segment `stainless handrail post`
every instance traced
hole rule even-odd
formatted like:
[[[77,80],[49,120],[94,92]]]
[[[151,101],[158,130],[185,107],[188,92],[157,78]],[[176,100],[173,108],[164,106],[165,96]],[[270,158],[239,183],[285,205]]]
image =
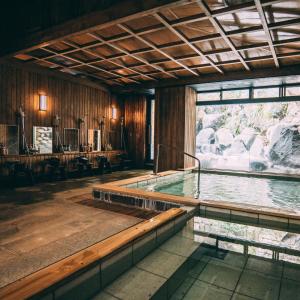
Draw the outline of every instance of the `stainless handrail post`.
[[[160,147],[163,147],[171,149],[188,156],[194,159],[198,162],[198,172],[197,189],[197,198],[199,197],[200,193],[200,179],[201,163],[200,159],[188,153],[181,150],[176,147],[162,144],[158,144],[157,147],[156,162],[154,174],[157,175],[158,171],[159,158],[160,152]]]

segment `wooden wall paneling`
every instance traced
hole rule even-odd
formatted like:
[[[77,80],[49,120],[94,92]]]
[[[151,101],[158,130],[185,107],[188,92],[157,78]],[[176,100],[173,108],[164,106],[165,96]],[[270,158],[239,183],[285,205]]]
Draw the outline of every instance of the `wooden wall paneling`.
[[[179,101],[185,97],[185,87],[171,87],[173,88],[157,89],[156,92],[156,104],[155,127],[155,157],[157,150],[157,143],[176,147],[183,150],[184,138],[184,118],[184,101]],[[165,149],[161,149],[159,164],[159,170],[176,169],[183,166],[183,161],[182,156],[175,151]]]
[[[105,115],[105,122],[107,130],[106,137],[107,141],[111,121],[110,117],[111,96],[109,92],[99,88],[88,86],[70,81],[51,75],[34,71],[13,64],[3,63],[0,66],[0,124],[7,124],[12,125],[16,124],[16,114],[21,105],[24,110],[26,115],[25,120],[25,131],[28,144],[32,144],[33,126],[52,126],[54,117],[57,113],[61,119],[59,129],[60,135],[63,143],[63,128],[78,128],[78,119],[87,113],[87,120],[85,125],[82,129],[81,136],[82,141],[87,142],[87,129],[99,129],[98,119]],[[48,108],[46,112],[39,111],[39,93],[46,92]],[[116,134],[111,142],[113,149],[120,147],[120,135]],[[119,112],[118,118],[123,114],[122,107],[115,98],[115,105]]]
[[[178,87],[158,88],[155,92],[156,103],[155,124],[155,158],[157,154],[157,144],[163,144],[167,146],[172,146],[177,148],[181,151],[184,151],[193,154],[195,153],[195,114],[196,92],[191,88],[183,86]],[[172,169],[187,168],[194,165],[193,160],[186,158],[183,154],[173,150],[161,149],[158,170],[161,171]]]
[[[185,112],[185,124],[184,147],[184,151],[193,155],[196,153],[196,105],[197,95],[196,91],[192,88],[188,87],[186,87],[186,91]],[[184,163],[184,167],[187,168],[191,167],[195,165],[195,160],[189,157],[185,156]]]
[[[124,97],[125,126],[125,132],[127,151],[130,158],[134,160],[136,167],[143,167],[145,162],[146,140],[146,96],[142,95],[132,95]]]
[[[109,120],[110,118],[109,125],[110,126],[109,137],[110,141],[114,144],[117,144],[119,149],[121,146],[120,140],[121,132],[121,118],[124,117],[124,102],[115,95],[111,95],[111,103],[109,107]],[[112,112],[111,111],[112,107],[115,107],[117,111],[116,120],[113,120],[111,117]]]
[[[4,124],[0,124],[0,144],[2,144],[6,145],[7,139],[7,128]]]

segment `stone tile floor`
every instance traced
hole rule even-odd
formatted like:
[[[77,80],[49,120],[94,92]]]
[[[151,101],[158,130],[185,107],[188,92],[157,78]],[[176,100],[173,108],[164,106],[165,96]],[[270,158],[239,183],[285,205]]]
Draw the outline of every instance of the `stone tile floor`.
[[[111,300],[115,299],[130,300],[156,299],[189,300],[295,300],[300,299],[300,265],[288,262],[276,261],[266,258],[243,254],[226,250],[218,250],[214,247],[195,240],[194,230],[192,219],[183,230],[176,234],[122,275],[92,299],[95,300]],[[188,267],[183,273],[181,266],[188,260]],[[170,292],[170,288],[173,292],[171,296],[167,297]],[[181,280],[173,281],[181,275]]]
[[[243,261],[243,267],[235,267],[217,258],[208,256],[204,256],[194,267],[172,297],[173,300],[186,299],[203,299],[207,300],[214,299],[254,299],[269,300],[277,299],[284,300],[295,299],[300,299],[300,266],[297,266],[298,280],[286,278],[284,275],[284,269],[288,270],[291,266],[295,269],[295,266],[289,263],[277,262],[272,262],[259,258],[245,258],[235,254],[230,254],[238,261]],[[250,269],[249,263],[250,259],[261,265],[272,265],[276,268],[281,268],[281,273],[276,274],[271,271],[266,269],[254,270]]]
[[[208,300],[249,300],[253,299],[260,300],[295,300],[300,299],[300,265],[293,264],[288,262],[278,261],[257,257],[249,256],[228,251],[200,248],[197,255],[198,262],[194,264],[183,282],[173,295],[171,300],[191,300],[195,299]]]
[[[79,204],[78,201],[90,195],[94,184],[108,182],[142,175],[150,172],[145,170],[130,170],[93,177],[41,184],[31,187],[18,188],[13,190],[0,190],[0,288],[5,285],[66,257],[137,223],[143,220],[139,218]]]

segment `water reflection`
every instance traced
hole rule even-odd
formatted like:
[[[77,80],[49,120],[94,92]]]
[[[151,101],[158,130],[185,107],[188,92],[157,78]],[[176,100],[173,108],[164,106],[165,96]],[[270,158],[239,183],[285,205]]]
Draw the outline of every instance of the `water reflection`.
[[[278,180],[276,179],[254,178],[210,174],[201,174],[200,187],[200,198],[207,200],[220,200],[251,204],[263,206],[279,207],[297,210],[300,210],[300,182]],[[188,174],[181,178],[167,183],[158,183],[144,187],[147,190],[182,196],[186,195],[189,196],[195,195],[197,184],[197,174]]]

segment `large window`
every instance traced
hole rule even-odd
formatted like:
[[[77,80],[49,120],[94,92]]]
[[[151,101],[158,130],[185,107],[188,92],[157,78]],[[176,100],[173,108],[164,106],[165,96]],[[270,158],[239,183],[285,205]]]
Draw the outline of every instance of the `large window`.
[[[256,98],[266,98],[279,97],[279,87],[276,87],[272,88],[255,88],[254,90],[253,97]]]
[[[300,131],[299,127],[300,113],[300,102],[278,102],[267,103],[237,104],[213,105],[197,106],[197,113],[196,154],[200,159],[202,168],[213,169],[225,169],[258,172],[271,172],[295,174],[300,174]]]
[[[202,92],[198,94],[198,101],[209,101],[220,100],[220,95],[221,95],[220,91],[216,91],[218,92]]]
[[[150,159],[151,161],[154,160],[154,132],[155,114],[155,102],[153,99],[151,102],[151,108],[150,125]]]
[[[210,102],[225,101],[227,100],[233,102],[242,102],[254,100],[257,102],[276,101],[281,98],[287,98],[293,96],[300,96],[300,84],[281,84],[283,85],[271,86],[253,86],[229,89],[229,88],[217,90],[205,91],[198,91],[198,95],[197,100],[200,105],[202,101],[203,102]]]
[[[224,90],[222,94],[222,98],[223,100],[240,99],[245,99],[249,98],[249,89],[242,89],[240,90]]]
[[[299,96],[300,94],[300,86],[288,86],[290,87],[286,87],[286,96]]]
[[[146,147],[146,161],[148,162],[152,162],[154,159],[154,133],[155,113],[155,100],[153,99],[149,99],[147,102],[147,124]]]

